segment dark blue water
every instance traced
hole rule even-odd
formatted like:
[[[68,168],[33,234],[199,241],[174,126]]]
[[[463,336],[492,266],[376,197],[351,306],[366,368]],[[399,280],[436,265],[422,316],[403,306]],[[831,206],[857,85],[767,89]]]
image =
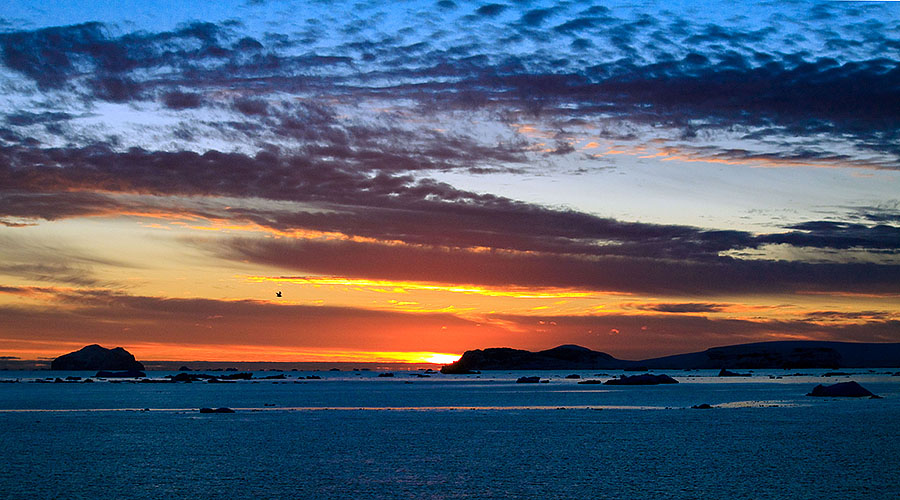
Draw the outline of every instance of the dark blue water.
[[[815,384],[843,381],[812,376],[770,379],[763,373],[749,379],[677,376],[683,382],[675,386],[633,387],[585,386],[544,372],[550,384],[514,384],[517,373],[472,378],[435,376],[424,380],[399,373],[393,380],[330,373],[324,380],[224,384],[48,384],[26,383],[0,384],[0,446],[5,460],[0,472],[0,498],[379,498],[741,498],[900,498],[900,378],[862,373],[852,377],[885,399],[823,400],[804,396]],[[239,409],[235,414],[198,414],[199,406],[228,406]],[[704,402],[720,406],[711,410],[694,410],[687,407]]]

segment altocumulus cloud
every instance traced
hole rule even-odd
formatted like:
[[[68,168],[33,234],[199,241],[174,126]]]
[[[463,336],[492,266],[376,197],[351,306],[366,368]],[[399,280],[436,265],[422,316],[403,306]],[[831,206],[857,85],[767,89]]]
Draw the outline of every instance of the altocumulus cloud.
[[[190,126],[200,113],[233,109],[242,117],[194,127],[195,149],[213,134],[220,138],[262,136],[324,146],[320,153],[371,150],[378,137],[397,137],[403,127],[364,127],[313,109],[313,103],[336,102],[352,105],[380,102],[390,107],[408,109],[439,122],[447,113],[470,112],[504,123],[536,116],[549,128],[577,132],[584,121],[605,124],[613,136],[625,123],[642,131],[635,144],[658,140],[705,158],[776,159],[896,169],[900,82],[894,58],[898,52],[897,17],[884,5],[804,9],[796,5],[759,11],[752,17],[715,23],[698,12],[659,14],[653,7],[628,9],[574,4],[539,6],[525,10],[487,3],[435,10],[428,4],[404,14],[373,4],[359,5],[348,17],[321,15],[316,22],[281,32],[260,32],[235,21],[189,22],[168,31],[124,31],[119,27],[95,22],[0,33],[1,61],[10,72],[33,82],[35,91],[55,96],[54,111],[28,109],[7,113],[7,137],[26,139],[37,134],[77,142],[90,141],[92,130],[73,123],[72,117],[90,109],[92,101],[162,106]],[[446,150],[428,148],[422,129],[410,131],[421,153],[374,159],[384,168],[443,168]],[[515,158],[507,154],[492,154],[496,144],[479,144],[474,140],[450,148],[473,163]],[[21,120],[29,114],[70,125],[36,129]],[[390,19],[398,28],[393,36],[374,28],[380,19]],[[284,95],[301,96],[305,110],[286,103]],[[822,138],[814,148],[796,138],[812,135]],[[16,84],[23,97],[31,90]]]

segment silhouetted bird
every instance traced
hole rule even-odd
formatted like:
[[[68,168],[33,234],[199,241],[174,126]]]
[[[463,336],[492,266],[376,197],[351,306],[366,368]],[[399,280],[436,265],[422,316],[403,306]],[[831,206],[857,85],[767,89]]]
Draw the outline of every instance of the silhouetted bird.
[[[282,293],[281,291],[277,291],[276,293],[276,297],[282,297]]]

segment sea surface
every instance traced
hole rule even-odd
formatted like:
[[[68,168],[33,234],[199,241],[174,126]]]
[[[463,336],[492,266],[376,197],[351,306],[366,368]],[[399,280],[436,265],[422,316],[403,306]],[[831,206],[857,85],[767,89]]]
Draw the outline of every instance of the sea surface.
[[[147,372],[158,383],[115,381],[52,383],[56,377],[91,377],[94,373],[0,371],[0,498],[17,499],[620,499],[900,499],[900,376],[891,376],[897,369],[852,370],[825,378],[826,370],[755,370],[750,377],[719,378],[714,371],[661,371],[679,380],[680,384],[639,387],[577,384],[584,379],[606,380],[622,372],[486,372],[480,375],[446,375],[416,371],[395,371],[393,377],[378,377],[378,372],[285,372],[286,379],[241,381],[225,384],[160,382],[175,372]],[[817,385],[855,380],[883,399],[812,398],[805,395]],[[234,414],[200,414],[199,407],[230,407]],[[517,377],[539,374],[548,383],[516,384]],[[691,409],[705,402],[713,409]],[[257,378],[278,373],[256,372]]]

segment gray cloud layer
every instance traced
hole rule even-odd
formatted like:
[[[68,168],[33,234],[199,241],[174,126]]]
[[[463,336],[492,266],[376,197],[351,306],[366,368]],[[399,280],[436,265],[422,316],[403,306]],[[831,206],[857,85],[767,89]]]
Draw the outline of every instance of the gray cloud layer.
[[[277,265],[305,272],[371,277],[471,283],[564,286],[636,291],[689,293],[836,290],[885,293],[898,291],[900,267],[895,264],[815,264],[799,262],[748,261],[722,256],[722,251],[755,249],[774,244],[833,250],[859,249],[889,256],[900,253],[900,229],[891,225],[820,221],[794,225],[782,233],[756,235],[742,231],[714,231],[685,226],[622,222],[577,212],[544,208],[492,195],[476,194],[431,181],[416,181],[405,175],[367,172],[350,166],[322,165],[299,157],[262,153],[253,157],[241,154],[131,151],[120,153],[104,148],[52,150],[5,149],[0,174],[0,215],[9,218],[62,218],[122,213],[175,214],[251,222],[278,231],[311,230],[406,243],[406,247],[346,241],[232,240],[228,245],[214,244],[220,256]],[[296,202],[312,208],[291,210],[253,206],[226,207],[205,201],[220,196]],[[472,253],[468,248],[487,247],[500,253]],[[159,200],[158,195],[183,198],[179,204]]]

